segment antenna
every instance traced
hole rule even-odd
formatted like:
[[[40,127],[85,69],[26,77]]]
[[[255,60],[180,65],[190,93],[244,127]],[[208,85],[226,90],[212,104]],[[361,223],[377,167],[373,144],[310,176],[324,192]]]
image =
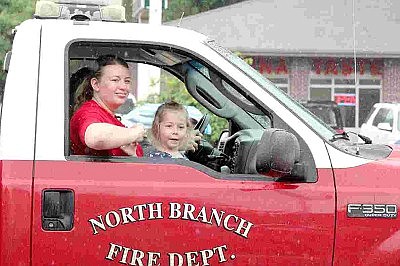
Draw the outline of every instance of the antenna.
[[[353,51],[354,69],[354,85],[357,86],[357,67],[356,44],[356,10],[354,0],[353,1]]]
[[[180,25],[184,15],[184,11],[183,11],[179,21],[177,27],[180,27]]]

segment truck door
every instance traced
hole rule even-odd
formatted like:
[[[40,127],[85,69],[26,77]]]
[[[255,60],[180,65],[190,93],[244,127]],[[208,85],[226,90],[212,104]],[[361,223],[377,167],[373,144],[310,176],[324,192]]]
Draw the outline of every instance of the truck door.
[[[300,182],[275,182],[273,178],[254,174],[231,175],[218,172],[198,163],[184,160],[159,161],[148,158],[104,158],[70,155],[68,137],[68,79],[64,75],[66,61],[65,44],[56,44],[61,40],[54,40],[51,44],[43,40],[43,45],[37,125],[34,195],[33,200],[32,264],[99,265],[109,264],[142,265],[244,265],[331,264],[333,248],[335,201],[333,179],[326,150],[322,141],[302,142],[316,180]],[[224,66],[227,62],[218,64],[217,59],[206,61],[211,65]],[[248,79],[239,71],[229,76],[242,76],[242,80]],[[288,113],[277,108],[276,116]],[[171,60],[181,60],[178,56],[172,57],[163,53]],[[294,123],[295,116],[289,115],[288,119]],[[96,51],[96,47],[91,47],[91,51]]]
[[[147,162],[109,162],[88,160],[84,161],[59,161],[37,162],[36,167],[33,257],[34,264],[47,264],[52,262],[69,264],[102,265],[110,262],[131,265],[159,265],[197,265],[214,265],[224,262],[228,265],[309,264],[327,264],[331,262],[334,224],[334,201],[331,171],[319,170],[319,180],[315,183],[294,184],[255,180],[246,178],[234,180],[216,178],[200,171],[196,167],[176,164],[154,164]],[[67,219],[65,230],[62,225]]]

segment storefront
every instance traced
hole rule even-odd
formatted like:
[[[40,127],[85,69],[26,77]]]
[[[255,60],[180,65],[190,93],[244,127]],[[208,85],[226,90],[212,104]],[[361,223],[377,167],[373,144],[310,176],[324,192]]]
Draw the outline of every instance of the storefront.
[[[280,88],[295,98],[302,101],[309,100],[317,101],[319,100],[324,101],[328,100],[335,101],[340,107],[345,127],[359,127],[367,116],[373,104],[382,100],[382,90],[383,78],[385,75],[384,60],[380,59],[372,59],[362,58],[358,59],[355,67],[353,59],[345,58],[296,58],[253,56],[249,56],[252,66],[272,81]]]
[[[195,30],[213,38],[222,45],[248,59],[252,66],[272,81],[280,88],[299,101],[316,100],[331,100],[337,102],[344,118],[345,127],[359,128],[375,102],[400,102],[400,47],[395,32],[400,32],[400,24],[396,18],[400,17],[400,1],[392,0],[328,0],[324,1],[304,0],[249,0],[232,5],[184,18],[179,25],[183,27]],[[175,20],[169,25],[177,25]]]

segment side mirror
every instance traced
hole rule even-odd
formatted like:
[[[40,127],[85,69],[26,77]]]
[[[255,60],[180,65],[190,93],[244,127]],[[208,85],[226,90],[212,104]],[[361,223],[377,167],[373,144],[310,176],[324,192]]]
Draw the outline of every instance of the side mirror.
[[[390,132],[392,131],[392,127],[389,123],[385,122],[383,123],[378,123],[377,128],[381,130],[390,131]]]
[[[256,153],[256,169],[258,173],[264,174],[266,173],[280,177],[289,176],[300,158],[300,146],[296,137],[291,133],[283,129],[271,128],[265,130],[258,145]]]
[[[12,53],[13,52],[9,51],[5,54],[3,64],[3,70],[4,72],[8,72],[11,59]]]

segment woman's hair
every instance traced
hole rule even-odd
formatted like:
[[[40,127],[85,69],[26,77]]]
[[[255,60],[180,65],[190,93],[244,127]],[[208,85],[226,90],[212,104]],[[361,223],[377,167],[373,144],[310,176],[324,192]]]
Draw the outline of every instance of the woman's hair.
[[[123,59],[115,55],[103,55],[98,57],[96,61],[97,65],[96,70],[93,70],[88,73],[80,84],[77,88],[74,95],[74,112],[85,102],[93,98],[93,89],[91,85],[91,79],[93,78],[100,79],[104,73],[103,72],[103,67],[110,65],[120,65],[125,67],[129,69],[127,62]]]
[[[160,123],[162,122],[166,112],[171,111],[179,111],[184,113],[186,118],[186,125],[189,129],[190,128],[189,117],[188,113],[185,107],[181,104],[174,101],[167,101],[159,106],[155,114],[151,129],[151,134],[149,134],[150,140],[151,141],[153,145],[159,145],[160,135]]]

